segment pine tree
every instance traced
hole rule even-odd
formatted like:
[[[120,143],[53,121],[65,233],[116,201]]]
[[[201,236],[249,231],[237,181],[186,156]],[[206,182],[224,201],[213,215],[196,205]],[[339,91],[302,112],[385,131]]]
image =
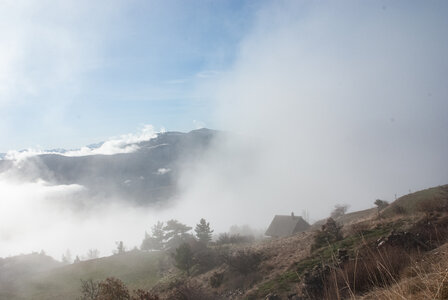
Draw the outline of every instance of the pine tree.
[[[115,251],[114,250],[114,254],[121,254],[125,253],[126,249],[126,246],[125,248],[123,241],[118,241],[120,242],[116,242],[117,247]]]
[[[163,243],[165,239],[165,233],[163,229],[164,223],[159,221],[152,227],[152,236],[154,240],[155,246],[154,250],[155,249],[160,250],[163,248]]]
[[[211,241],[212,237],[213,230],[210,229],[210,224],[203,218],[201,218],[200,223],[196,225],[195,231],[196,233],[196,235],[199,241],[205,244],[206,244]]]
[[[143,250],[162,250],[164,246],[165,234],[164,227],[164,223],[159,221],[159,222],[152,227],[152,233],[151,235],[146,232],[145,233],[145,237],[142,243],[141,248]]]
[[[164,236],[165,240],[164,247],[166,249],[173,249],[178,247],[178,246],[192,238],[192,235],[188,233],[192,228],[175,220],[169,220],[163,228],[165,234]]]

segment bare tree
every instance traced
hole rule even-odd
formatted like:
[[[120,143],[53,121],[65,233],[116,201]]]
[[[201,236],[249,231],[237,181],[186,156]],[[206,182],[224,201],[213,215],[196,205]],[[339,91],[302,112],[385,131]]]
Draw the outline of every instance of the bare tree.
[[[94,300],[98,299],[99,293],[99,291],[98,282],[96,282],[91,279],[87,280],[82,280],[81,278],[81,300]]]
[[[87,257],[87,259],[94,259],[98,258],[100,253],[98,249],[89,249],[86,255]]]
[[[71,253],[69,249],[67,249],[65,253],[65,254],[62,255],[62,261],[63,263],[70,264],[72,261],[72,257]]]
[[[331,218],[335,219],[340,217],[344,215],[345,215],[346,211],[347,211],[349,206],[346,204],[337,204],[331,214]]]

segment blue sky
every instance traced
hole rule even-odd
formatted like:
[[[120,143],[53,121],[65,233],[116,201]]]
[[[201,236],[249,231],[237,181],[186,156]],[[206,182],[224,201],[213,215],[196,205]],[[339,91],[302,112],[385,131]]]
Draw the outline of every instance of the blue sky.
[[[77,147],[116,135],[135,131],[145,124],[151,124],[160,129],[189,131],[202,123],[213,128],[213,122],[210,118],[211,103],[207,95],[196,92],[198,86],[229,68],[235,58],[240,41],[251,28],[254,19],[263,1],[24,1],[0,1],[0,87],[0,151],[28,148]]]
[[[256,91],[262,74],[256,72],[257,67],[273,57],[271,72],[283,80],[278,85],[302,75],[282,73],[282,64],[293,66],[312,78],[321,71],[330,83],[345,77],[360,81],[363,74],[381,74],[369,84],[380,84],[386,89],[391,85],[410,84],[411,80],[394,83],[400,78],[406,78],[415,73],[415,83],[427,86],[420,91],[426,95],[432,89],[435,113],[428,115],[429,124],[439,128],[446,123],[440,113],[446,106],[444,101],[447,71],[446,52],[447,4],[442,1],[342,1],[336,4],[331,1],[133,1],[117,0],[79,1],[29,0],[0,0],[0,152],[30,148],[50,149],[56,147],[75,148],[114,136],[137,131],[146,124],[151,124],[157,129],[188,131],[200,125],[219,129],[244,130],[248,123],[259,129],[261,121],[252,116],[263,110],[256,99],[244,108],[243,93],[232,94],[233,87],[247,80],[241,76],[248,65],[254,80],[247,85]],[[344,111],[335,108],[334,113],[344,113],[365,120],[381,114],[367,109],[387,100],[380,98],[366,102],[356,112],[351,105]],[[328,64],[345,63],[344,69],[358,74],[340,73],[331,78],[331,70],[323,69]],[[234,122],[233,112],[249,112],[243,118],[252,122]],[[285,49],[293,49],[297,54],[288,60],[281,56]],[[225,93],[217,92],[233,79],[238,77]],[[401,71],[399,75],[386,80],[390,70]],[[400,101],[406,101],[407,95],[397,92]],[[308,61],[316,61],[305,69],[299,69]],[[414,104],[400,113],[409,115]],[[383,87],[374,92],[381,96]],[[273,110],[266,104],[266,112]],[[412,122],[416,127],[424,123]],[[357,124],[358,128],[371,125]],[[309,84],[302,92],[313,87]],[[279,45],[269,45],[270,40]],[[298,95],[294,103],[300,103]],[[222,107],[230,111],[220,112]],[[409,87],[403,86],[402,93]]]

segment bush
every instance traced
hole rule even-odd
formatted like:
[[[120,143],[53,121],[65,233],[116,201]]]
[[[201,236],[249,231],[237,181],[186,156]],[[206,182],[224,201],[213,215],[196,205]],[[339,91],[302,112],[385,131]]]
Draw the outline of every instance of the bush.
[[[216,242],[217,245],[233,244],[250,243],[254,241],[256,237],[248,235],[233,234],[223,233],[224,234],[220,234],[218,239]]]
[[[174,300],[208,300],[213,299],[215,298],[206,291],[200,287],[199,286],[195,286],[191,283],[187,283],[176,287],[170,291],[171,292],[167,295],[167,299]]]
[[[82,294],[80,298],[82,300],[159,300],[158,296],[147,291],[140,289],[134,291],[132,297],[126,285],[120,280],[116,278],[110,277],[100,282],[96,282],[90,279],[86,281],[81,280],[81,292]]]
[[[119,300],[127,300],[131,299],[128,288],[126,286],[122,281],[116,278],[110,277],[103,281],[98,284],[98,296],[95,300],[112,300],[110,299]]]
[[[326,222],[322,227],[320,231],[318,231],[314,238],[314,241],[311,247],[312,252],[313,251],[320,248],[328,245],[342,239],[342,226],[341,226],[335,222],[333,218],[328,218]]]
[[[210,278],[210,285],[212,288],[216,288],[220,286],[222,284],[224,277],[224,273],[222,273],[214,272]]]
[[[427,220],[428,222],[430,218],[434,213],[438,212],[442,212],[447,210],[447,205],[446,201],[441,200],[437,199],[425,199],[425,200],[418,203],[417,206],[417,211],[419,211],[425,214]]]
[[[415,236],[419,238],[417,239],[421,242],[420,245],[426,245],[425,250],[436,248],[444,243],[448,240],[448,216],[438,218],[435,217],[429,221],[426,217],[415,224],[409,231]]]
[[[99,292],[98,285],[99,284],[91,279],[85,281],[81,279],[81,295],[80,299],[83,300],[93,300],[97,299]]]
[[[134,290],[134,295],[132,298],[132,300],[159,300],[159,298],[158,296],[151,293],[151,292],[140,289],[139,289],[135,291]]]
[[[218,253],[216,250],[208,248],[202,248],[204,249],[199,249],[194,252],[194,261],[195,265],[194,268],[195,272],[202,273],[207,271],[219,265],[220,261]]]
[[[260,253],[246,249],[244,250],[238,250],[234,252],[228,252],[223,254],[222,257],[225,263],[232,269],[236,271],[241,274],[246,275],[257,270],[258,267],[262,260],[262,256]]]
[[[186,272],[189,277],[190,274],[190,269],[193,267],[194,263],[194,258],[193,253],[189,244],[187,243],[183,243],[178,247],[172,255],[175,261],[175,265],[177,268]]]
[[[364,222],[360,222],[358,223],[352,224],[350,227],[350,234],[361,235],[367,231],[370,227],[368,223]]]
[[[333,211],[331,213],[330,217],[335,219],[340,217],[344,215],[345,215],[346,211],[347,211],[349,206],[345,204],[344,205],[338,204],[339,205],[335,205],[335,207]]]
[[[395,215],[402,215],[406,214],[406,211],[403,206],[398,205],[394,205],[392,210]]]

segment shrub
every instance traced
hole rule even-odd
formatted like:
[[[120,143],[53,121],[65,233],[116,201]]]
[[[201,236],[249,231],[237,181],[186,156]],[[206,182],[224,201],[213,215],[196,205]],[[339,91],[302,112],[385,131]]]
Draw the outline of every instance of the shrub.
[[[232,269],[236,271],[241,274],[246,275],[256,270],[261,262],[262,260],[262,256],[260,253],[246,249],[242,250],[238,250],[234,252],[228,252],[223,254],[222,257],[225,263]]]
[[[344,205],[338,204],[339,205],[335,205],[335,207],[333,211],[332,211],[330,216],[335,219],[340,217],[344,215],[345,215],[346,211],[347,211],[349,206],[345,204]]]
[[[234,234],[222,233],[224,234],[220,234],[218,240],[216,241],[217,245],[233,244],[250,243],[254,241],[255,237],[250,235],[246,235]]]
[[[425,214],[427,221],[429,221],[430,217],[436,212],[440,212],[448,210],[447,209],[447,205],[446,201],[441,200],[437,199],[425,199],[425,200],[418,203],[416,209],[421,212]]]
[[[374,203],[377,207],[377,212],[379,219],[381,216],[380,211],[387,207],[389,204],[388,202],[384,200],[376,199]]]
[[[215,288],[219,287],[222,283],[224,278],[224,273],[214,272],[210,278],[210,286],[214,288]]]
[[[92,280],[93,279],[85,280],[85,281],[81,279],[81,295],[80,299],[83,300],[93,300],[97,299],[99,292],[98,283]]]
[[[406,211],[404,207],[400,205],[395,205],[392,210],[395,215],[402,215],[406,214]]]
[[[134,290],[134,295],[132,296],[132,300],[159,300],[159,298],[158,296],[151,293],[151,292],[140,289],[139,289],[135,291]]]
[[[188,283],[176,287],[170,291],[171,292],[167,295],[167,299],[174,300],[208,300],[213,299],[215,298],[206,291],[198,286],[196,286],[190,283]]]
[[[175,261],[175,265],[177,268],[186,272],[189,277],[190,274],[190,269],[193,267],[194,263],[194,258],[193,253],[189,244],[187,243],[183,243],[178,247],[172,255]]]
[[[85,281],[81,279],[81,300],[148,300],[159,300],[158,296],[147,291],[140,289],[133,291],[133,295],[131,296],[128,289],[124,283],[120,280],[112,277],[110,277],[100,282],[96,282],[91,279]]]
[[[194,268],[195,272],[203,273],[219,265],[220,261],[218,253],[216,250],[208,248],[202,248],[204,249],[199,249],[194,252],[194,261],[195,265]]]
[[[341,226],[335,222],[333,218],[328,218],[326,222],[322,227],[320,231],[318,231],[314,238],[314,241],[311,247],[312,252],[313,251],[322,247],[330,244],[340,240],[342,239],[342,226]]]
[[[103,281],[98,284],[98,296],[95,300],[112,300],[110,299],[119,300],[127,300],[131,299],[129,291],[125,284],[119,279],[113,277],[109,277]]]
[[[442,244],[447,241],[448,237],[448,217],[435,218],[428,220],[426,216],[425,218],[416,223],[410,230],[413,235],[416,236],[421,243],[420,244],[426,245],[425,250],[431,249],[436,247]]]
[[[360,235],[367,231],[369,228],[369,224],[365,222],[360,222],[358,223],[352,224],[350,228],[350,234]]]

